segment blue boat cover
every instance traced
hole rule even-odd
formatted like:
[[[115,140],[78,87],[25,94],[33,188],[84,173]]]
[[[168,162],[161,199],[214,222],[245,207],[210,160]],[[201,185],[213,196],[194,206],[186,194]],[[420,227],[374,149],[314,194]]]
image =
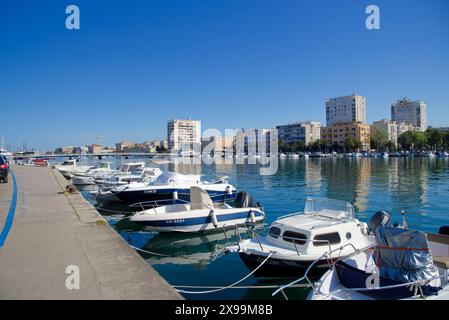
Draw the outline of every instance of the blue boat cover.
[[[432,254],[429,247],[425,233],[420,231],[398,228],[390,226],[379,226],[375,231],[377,246],[373,256],[377,265],[380,267],[380,276],[389,279],[400,282],[410,282],[418,280],[427,280],[438,275],[437,267],[434,265]]]

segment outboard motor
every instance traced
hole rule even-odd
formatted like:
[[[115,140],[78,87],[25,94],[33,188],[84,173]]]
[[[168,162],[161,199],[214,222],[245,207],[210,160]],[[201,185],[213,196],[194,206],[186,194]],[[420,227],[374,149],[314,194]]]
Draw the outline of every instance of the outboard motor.
[[[368,227],[369,233],[374,233],[377,227],[382,226],[386,226],[388,225],[390,221],[391,215],[389,212],[381,210],[377,212],[373,215],[368,223]]]
[[[441,226],[439,229],[439,234],[444,235],[445,235],[449,236],[449,226]]]
[[[252,198],[248,193],[244,191],[241,191],[236,194],[235,204],[236,208],[244,208],[253,207],[253,202]]]

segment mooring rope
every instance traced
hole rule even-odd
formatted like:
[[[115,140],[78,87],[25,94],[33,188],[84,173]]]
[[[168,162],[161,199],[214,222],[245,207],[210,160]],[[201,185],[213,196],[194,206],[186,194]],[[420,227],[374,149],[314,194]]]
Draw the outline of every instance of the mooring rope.
[[[123,214],[126,215],[133,214],[136,212],[134,211],[120,211],[108,209],[103,208],[98,206],[94,206],[95,209],[108,212],[113,213]]]
[[[281,286],[279,285],[257,285],[251,286],[253,285],[249,285],[247,286],[237,286],[229,287],[229,289],[273,289],[278,288]],[[174,288],[180,288],[201,289],[216,289],[224,287],[222,286],[205,286],[185,285],[173,285]],[[311,286],[308,284],[297,284],[290,287],[291,288],[307,288]]]
[[[149,251],[141,249],[130,244],[129,245],[130,247],[138,251],[154,255],[164,257],[173,257],[173,256],[161,254],[159,253]]]
[[[193,294],[206,294],[213,293],[225,290],[231,288],[245,280],[252,275],[261,267],[265,264],[274,253],[275,252],[271,252],[260,265],[247,275],[239,280],[227,286],[221,287],[213,290],[203,291],[189,291],[178,289],[174,287],[176,291],[180,293]]]

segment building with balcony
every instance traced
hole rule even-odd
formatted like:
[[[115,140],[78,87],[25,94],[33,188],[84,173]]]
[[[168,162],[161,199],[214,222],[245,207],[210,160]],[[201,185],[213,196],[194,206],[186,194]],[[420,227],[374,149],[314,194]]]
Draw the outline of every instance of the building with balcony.
[[[320,122],[314,122],[308,121],[306,122],[300,122],[284,125],[279,125],[275,128],[278,130],[278,139],[283,143],[294,143],[301,142],[307,145],[316,141],[320,139],[321,133],[321,126]]]
[[[332,145],[337,145],[343,148],[348,137],[361,142],[361,151],[365,151],[370,150],[370,126],[359,122],[349,122],[347,123],[340,123],[332,125],[333,126],[323,127],[321,131],[321,139],[328,141]]]
[[[201,151],[201,121],[188,119],[188,120],[175,119],[168,121],[167,127],[167,134],[168,148],[170,152],[185,151]]]

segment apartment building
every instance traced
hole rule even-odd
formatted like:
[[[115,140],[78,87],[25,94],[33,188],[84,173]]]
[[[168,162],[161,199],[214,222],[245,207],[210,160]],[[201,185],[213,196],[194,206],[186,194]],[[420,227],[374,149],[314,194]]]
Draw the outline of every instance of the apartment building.
[[[321,126],[320,122],[306,121],[308,122],[300,122],[284,125],[279,125],[275,128],[278,130],[278,136],[279,140],[283,143],[292,143],[303,142],[306,146],[313,142],[320,139],[321,133]]]
[[[179,151],[181,150],[186,151],[193,151],[200,150],[201,146],[201,121],[197,120],[189,120],[174,119],[167,122],[167,133],[168,149],[171,151]]]
[[[350,122],[346,123],[338,123],[331,126],[323,127],[321,131],[321,139],[329,141],[333,145],[335,144],[344,147],[346,139],[350,137],[361,142],[361,151],[365,151],[370,150],[370,126],[359,122]]]
[[[331,98],[325,100],[326,113],[326,126],[328,127],[340,123],[359,122],[363,124],[366,122],[366,101],[364,96],[354,95],[346,96]]]
[[[427,128],[427,106],[425,102],[420,100],[414,101],[407,98],[401,98],[391,105],[391,120],[395,121],[398,123],[407,123],[417,128],[421,131],[425,131]]]

